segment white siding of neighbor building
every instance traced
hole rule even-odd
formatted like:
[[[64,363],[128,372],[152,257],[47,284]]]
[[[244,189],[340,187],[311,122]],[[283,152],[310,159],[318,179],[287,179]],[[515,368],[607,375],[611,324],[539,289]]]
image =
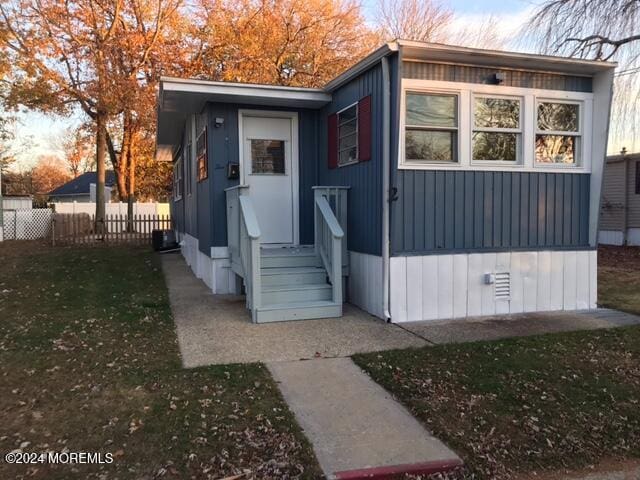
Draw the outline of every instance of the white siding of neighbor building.
[[[95,202],[55,202],[51,204],[57,213],[69,214],[84,213],[94,215],[96,206]],[[142,203],[138,202],[134,204],[134,215],[170,215],[170,208],[168,203]],[[108,215],[127,215],[127,203],[121,202],[105,203],[105,213]]]
[[[392,321],[396,323],[425,320],[439,320],[490,315],[542,311],[596,309],[597,293],[597,252],[593,250],[586,251],[537,251],[391,257],[391,279],[390,297]],[[511,293],[509,299],[496,299],[495,284],[485,284],[485,274],[494,274],[507,271],[510,275]]]
[[[634,160],[630,160],[629,169],[629,173],[627,178],[629,198],[628,199],[629,206],[628,223],[628,228],[640,228],[640,194],[636,193],[636,182],[637,169],[640,168],[640,156],[636,156]]]
[[[623,244],[623,234],[621,230],[602,230],[602,228],[599,232],[599,236],[598,238],[599,244],[608,245],[615,245],[619,246]]]
[[[608,163],[605,168],[603,183],[603,190],[601,206],[600,230],[621,230],[624,219],[624,162],[618,163]]]
[[[637,170],[640,166],[640,155],[634,154],[627,157],[627,172],[625,180],[625,161],[619,161],[621,157],[616,157],[616,161],[609,161],[606,165],[603,182],[603,193],[601,207],[599,243],[613,245],[622,245],[624,241],[625,207],[627,211],[627,245],[640,245],[640,194],[636,192],[636,180]],[[625,203],[625,186],[627,194]]]
[[[28,210],[32,209],[32,197],[8,197],[4,196],[6,197],[2,197],[2,210]]]

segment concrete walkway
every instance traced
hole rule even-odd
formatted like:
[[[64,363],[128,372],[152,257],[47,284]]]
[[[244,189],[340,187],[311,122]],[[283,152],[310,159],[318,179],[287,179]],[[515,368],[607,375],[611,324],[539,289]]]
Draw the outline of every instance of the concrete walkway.
[[[252,324],[243,296],[213,295],[206,285],[193,274],[180,254],[164,254],[161,259],[168,289],[172,312],[176,327],[183,365],[188,368],[216,364],[286,361],[322,357],[345,357],[356,353],[425,346],[428,342],[396,326],[375,318],[346,303],[344,307],[344,316],[340,318],[259,324]]]
[[[496,340],[506,338],[582,330],[590,330],[640,324],[640,317],[635,315],[608,309],[599,309],[594,311],[558,312],[532,313],[433,322],[417,322],[403,323],[402,327],[434,344],[459,343],[488,340]]]
[[[403,473],[432,473],[449,469],[462,464],[457,455],[429,433],[417,420],[348,358],[336,358],[304,361],[268,363],[268,367],[279,386],[288,405],[311,442],[320,465],[328,478],[352,479]]]

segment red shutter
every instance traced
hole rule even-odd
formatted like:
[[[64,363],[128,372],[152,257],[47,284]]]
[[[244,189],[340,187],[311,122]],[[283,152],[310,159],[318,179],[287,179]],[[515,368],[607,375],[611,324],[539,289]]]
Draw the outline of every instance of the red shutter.
[[[372,127],[371,110],[371,94],[359,100],[358,105],[358,161],[367,161],[371,159],[371,146],[372,140],[371,132]]]
[[[328,120],[328,168],[332,169],[337,168],[338,162],[338,135],[337,114],[333,114],[329,115]]]

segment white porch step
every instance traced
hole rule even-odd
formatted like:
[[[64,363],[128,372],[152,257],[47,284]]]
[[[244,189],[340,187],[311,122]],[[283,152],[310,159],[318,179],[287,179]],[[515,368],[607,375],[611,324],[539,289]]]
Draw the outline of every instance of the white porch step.
[[[326,270],[317,256],[313,247],[290,247],[276,248],[262,247],[261,252],[261,305],[254,313],[254,318],[258,323],[290,320],[338,317],[342,315],[342,305],[333,302],[333,287],[328,283]]]
[[[261,267],[264,268],[312,267],[320,267],[321,263],[313,248],[305,247],[299,247],[295,248],[265,248],[261,249]]]
[[[326,284],[316,284],[298,285],[294,284],[278,286],[263,286],[261,299],[264,306],[275,304],[291,303],[298,302],[314,302],[332,299],[332,285]]]
[[[342,317],[342,305],[329,301],[317,301],[315,302],[300,302],[277,304],[259,307],[257,311],[257,323],[263,323],[292,320]]]
[[[327,274],[325,269],[321,267],[283,267],[281,268],[265,268],[261,269],[262,286],[288,285],[293,284],[325,284],[327,279]]]

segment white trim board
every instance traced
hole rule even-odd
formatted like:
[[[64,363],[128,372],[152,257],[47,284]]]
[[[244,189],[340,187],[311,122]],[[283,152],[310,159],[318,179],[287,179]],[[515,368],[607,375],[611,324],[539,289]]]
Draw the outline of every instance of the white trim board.
[[[191,268],[195,276],[203,281],[214,294],[237,294],[240,290],[239,280],[230,267],[227,247],[216,247],[212,247],[212,255],[215,249],[215,253],[219,256],[214,258],[208,256],[199,250],[199,239],[183,233],[181,241],[181,252],[186,262]]]
[[[347,301],[357,306],[363,310],[379,318],[384,318],[383,299],[383,270],[382,257],[351,251],[349,251],[349,275],[347,279],[348,296]]]
[[[390,293],[392,323],[427,320],[440,320],[490,315],[542,311],[592,309],[596,308],[597,294],[597,252],[593,250],[579,251],[535,251],[394,257],[390,259],[391,280]],[[511,296],[507,299],[496,299],[494,284],[485,284],[485,273],[509,272],[511,277]]]
[[[439,81],[415,79],[402,79],[401,85],[398,153],[398,169],[417,170],[443,170],[510,171],[568,173],[591,173],[592,151],[592,118],[594,93],[549,90],[458,82]],[[416,92],[454,94],[458,96],[458,132],[457,136],[458,162],[454,164],[440,163],[405,163],[405,127],[406,91]],[[475,94],[483,96],[512,97],[521,98],[521,145],[520,162],[516,164],[489,162],[472,162],[473,100]],[[580,103],[580,142],[578,153],[581,157],[579,165],[573,166],[537,164],[535,157],[536,104],[537,100],[553,100]]]

